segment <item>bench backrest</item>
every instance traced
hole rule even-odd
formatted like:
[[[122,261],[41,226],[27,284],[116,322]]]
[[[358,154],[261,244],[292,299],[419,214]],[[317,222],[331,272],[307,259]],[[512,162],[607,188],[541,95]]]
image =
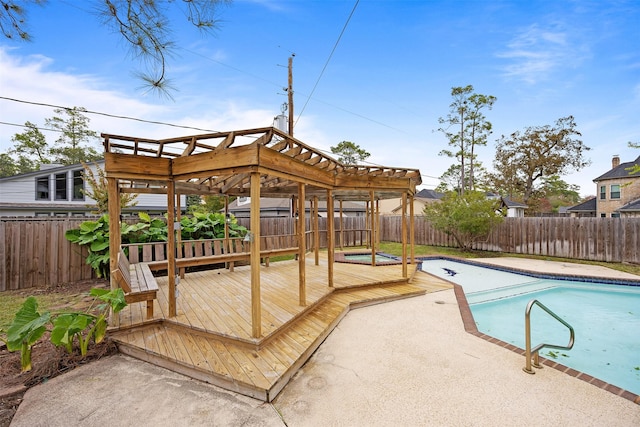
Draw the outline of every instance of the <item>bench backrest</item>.
[[[127,257],[122,250],[118,253],[117,262],[117,268],[113,271],[111,273],[115,278],[118,283],[125,293],[131,293],[131,283],[130,264]]]

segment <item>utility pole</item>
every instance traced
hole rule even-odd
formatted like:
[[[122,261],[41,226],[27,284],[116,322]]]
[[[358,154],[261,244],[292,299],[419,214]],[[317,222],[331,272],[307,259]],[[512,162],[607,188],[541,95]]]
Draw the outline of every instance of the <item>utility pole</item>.
[[[290,137],[293,137],[294,117],[293,92],[293,85],[292,64],[293,58],[296,54],[292,53],[288,60],[288,90],[287,88],[288,96],[288,108],[289,112],[288,125],[288,133]]]

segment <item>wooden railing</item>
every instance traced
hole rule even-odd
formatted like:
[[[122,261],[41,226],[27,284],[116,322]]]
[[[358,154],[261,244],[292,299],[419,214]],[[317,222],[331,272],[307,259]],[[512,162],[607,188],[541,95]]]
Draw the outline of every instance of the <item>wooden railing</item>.
[[[250,257],[250,241],[243,238],[213,239],[188,240],[177,243],[176,264],[178,268],[183,268],[215,264],[229,263],[232,270],[235,262],[248,261]],[[145,263],[153,270],[167,270],[168,251],[166,242],[151,242],[149,243],[137,243],[121,245],[127,255],[129,262],[133,264],[140,263]],[[296,253],[298,251],[296,235],[286,235],[282,236],[261,236],[261,258],[267,260],[273,256]]]

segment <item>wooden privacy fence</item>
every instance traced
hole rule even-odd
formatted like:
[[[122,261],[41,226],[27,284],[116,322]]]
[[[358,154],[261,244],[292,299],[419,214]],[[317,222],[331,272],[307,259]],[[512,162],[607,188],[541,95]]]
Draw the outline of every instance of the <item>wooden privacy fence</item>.
[[[52,286],[94,278],[92,268],[86,264],[87,250],[69,242],[64,236],[68,229],[77,228],[88,219],[62,218],[0,218],[0,291],[29,288],[36,286]]]
[[[598,261],[640,263],[640,218],[613,218],[528,217],[524,218],[507,218],[486,238],[474,245],[474,249],[481,250],[534,255],[541,255]],[[415,217],[415,243],[420,244],[438,246],[455,247],[456,243],[452,237],[434,229],[424,216]],[[381,221],[382,241],[401,241],[401,216],[384,216]]]
[[[80,227],[81,222],[97,218],[0,218],[0,291],[23,289],[39,286],[53,286],[96,278],[92,268],[86,264],[87,249],[71,243],[63,236],[67,230]],[[295,218],[262,218],[261,223],[261,250],[275,250],[296,246]],[[344,217],[343,247],[366,244],[369,233],[365,228],[365,218]],[[326,218],[319,218],[320,240],[320,247],[326,247]],[[164,252],[164,244],[146,246],[156,253]],[[336,217],[336,246],[340,245],[339,221]],[[313,248],[313,237],[307,232],[306,247]],[[248,226],[249,220],[239,219],[239,224]],[[311,222],[307,217],[307,230],[311,230]],[[148,255],[152,261],[155,255]]]
[[[484,240],[476,244],[475,249],[482,250],[602,261],[640,263],[640,218],[507,218]],[[27,288],[37,286],[52,286],[95,278],[91,268],[86,263],[87,250],[67,241],[64,236],[66,230],[79,227],[87,218],[0,218],[0,291]],[[296,245],[295,218],[262,218],[261,223],[261,250],[276,250]],[[343,231],[340,230],[339,218],[335,220],[335,247],[349,247],[365,245],[370,241],[370,233],[364,217],[343,217]],[[425,218],[417,216],[415,220],[415,244],[455,247],[455,242],[451,237],[435,230]],[[381,221],[381,240],[401,242],[401,216],[382,216]],[[319,247],[327,247],[326,218],[319,218]],[[314,246],[314,237],[308,232],[306,238],[306,247],[311,250]],[[312,221],[307,217],[306,230],[313,230]],[[239,224],[248,225],[248,219],[240,219]]]

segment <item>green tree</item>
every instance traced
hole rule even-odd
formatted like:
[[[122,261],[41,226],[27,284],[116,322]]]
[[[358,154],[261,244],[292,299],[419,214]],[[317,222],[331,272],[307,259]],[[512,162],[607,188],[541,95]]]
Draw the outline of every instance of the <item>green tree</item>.
[[[149,88],[167,94],[170,87],[166,76],[167,60],[176,50],[175,35],[171,29],[169,17],[178,12],[186,17],[186,21],[203,33],[213,33],[218,25],[217,13],[221,5],[228,4],[230,0],[185,0],[181,1],[173,0],[160,1],[154,0],[93,0],[88,8],[97,11],[102,23],[119,35],[131,51],[132,56],[139,59],[149,67],[148,71],[136,73]],[[47,0],[0,0],[0,29],[7,38],[31,41],[31,36],[28,29],[27,11],[32,5],[45,5]]]
[[[17,165],[14,159],[7,153],[0,153],[0,178],[12,176],[20,173]]]
[[[13,157],[17,169],[17,173],[25,173],[38,170],[42,164],[46,164],[50,163],[50,150],[45,137],[35,124],[28,121],[24,125],[26,130],[22,133],[18,133],[13,136],[11,141],[14,145],[7,153]]]
[[[461,184],[462,180],[461,175],[461,166],[458,164],[453,164],[439,177],[440,183],[436,190],[443,193],[451,190],[461,193]],[[465,175],[469,176],[471,169],[471,165],[473,164],[474,185],[476,189],[487,189],[490,187],[486,177],[488,173],[480,161],[475,161],[467,164],[467,170]]]
[[[490,110],[497,99],[496,97],[474,93],[473,85],[468,85],[464,87],[453,87],[451,93],[453,100],[450,106],[450,111],[446,118],[439,118],[439,123],[443,126],[437,130],[446,136],[453,150],[443,150],[438,154],[457,159],[459,165],[460,181],[459,192],[463,195],[465,191],[475,189],[475,166],[477,162],[476,146],[486,146],[488,137],[491,133],[492,126],[483,113],[484,108]]]
[[[370,157],[370,153],[363,149],[358,145],[350,141],[342,141],[336,146],[330,147],[332,153],[338,155],[338,161],[346,165],[355,165],[365,160]]]
[[[591,161],[584,157],[587,150],[591,150],[578,138],[581,134],[576,128],[576,124],[572,115],[556,120],[554,127],[549,125],[529,127],[522,133],[517,130],[508,137],[502,136],[497,142],[494,164],[495,173],[490,176],[494,189],[502,194],[520,195],[526,205],[539,187],[542,178],[565,174],[573,171],[577,171],[589,165]]]
[[[542,191],[547,199],[549,200],[554,212],[557,212],[559,206],[575,205],[580,202],[581,198],[579,193],[580,187],[573,184],[569,184],[563,180],[557,175],[543,178]]]
[[[434,228],[452,236],[461,250],[471,250],[474,243],[486,237],[492,229],[503,221],[504,213],[498,209],[498,202],[487,198],[483,192],[475,191],[468,191],[461,195],[453,191],[445,194],[439,202],[426,204],[423,212]]]
[[[54,145],[50,150],[50,154],[54,156],[55,162],[65,165],[77,164],[83,162],[99,160],[103,156],[95,148],[87,144],[97,139],[99,134],[89,128],[90,119],[83,114],[87,110],[81,107],[76,107],[69,109],[55,109],[54,113],[58,115],[44,120],[49,128],[59,132],[60,134]]]
[[[93,163],[96,169],[97,177],[89,165],[83,162],[82,164],[84,169],[83,176],[87,187],[81,190],[83,194],[96,201],[96,209],[91,213],[102,215],[108,213],[108,186],[106,176],[104,171],[97,163]],[[129,207],[137,206],[137,194],[120,192],[120,210]]]

